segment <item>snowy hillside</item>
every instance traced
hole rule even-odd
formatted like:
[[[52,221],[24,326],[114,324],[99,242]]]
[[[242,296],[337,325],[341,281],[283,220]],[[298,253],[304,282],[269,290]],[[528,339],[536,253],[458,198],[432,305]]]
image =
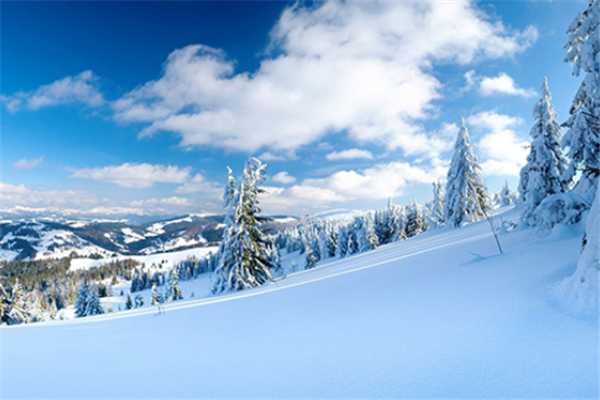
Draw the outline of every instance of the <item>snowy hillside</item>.
[[[580,250],[581,232],[565,228],[542,240],[530,230],[515,230],[499,235],[506,254],[499,255],[486,220],[458,229],[435,230],[355,256],[323,262],[315,269],[290,274],[284,279],[255,289],[214,297],[190,299],[165,304],[165,313],[158,316],[156,306],[74,320],[2,327],[2,396],[6,398],[177,398],[181,397],[312,398],[329,397],[400,398],[598,398],[598,318],[576,319],[566,314],[551,295],[553,285],[573,273]],[[516,209],[499,217],[505,220],[517,218]],[[208,285],[207,279],[198,279],[197,285]]]

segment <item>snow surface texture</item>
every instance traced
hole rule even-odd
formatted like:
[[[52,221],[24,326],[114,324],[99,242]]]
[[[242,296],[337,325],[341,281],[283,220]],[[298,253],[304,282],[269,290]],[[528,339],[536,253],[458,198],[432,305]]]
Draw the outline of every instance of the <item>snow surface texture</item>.
[[[165,313],[158,316],[156,306],[87,318],[2,328],[2,356],[1,397],[6,398],[211,398],[220,397],[269,398],[376,397],[399,398],[598,398],[598,317],[572,318],[552,301],[551,289],[557,282],[573,274],[579,257],[581,232],[568,229],[541,240],[529,230],[514,230],[499,236],[506,253],[499,256],[486,220],[457,229],[440,229],[363,254],[319,264],[316,269],[289,274],[285,279],[262,287],[220,296],[164,304]],[[515,211],[501,218],[519,218]]]
[[[576,272],[571,276],[560,282],[555,289],[555,293],[558,299],[566,308],[571,313],[575,315],[597,315],[599,308],[599,283],[600,263],[599,259],[600,247],[599,239],[600,223],[600,195],[597,194],[588,215],[586,223],[586,244],[579,259]]]

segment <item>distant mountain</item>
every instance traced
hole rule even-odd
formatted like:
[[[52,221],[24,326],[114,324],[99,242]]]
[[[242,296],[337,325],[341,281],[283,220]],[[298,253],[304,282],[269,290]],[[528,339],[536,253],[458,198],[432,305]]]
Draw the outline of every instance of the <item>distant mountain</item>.
[[[131,223],[125,220],[70,220],[47,218],[13,221],[8,220],[0,221],[0,260],[20,260],[69,257],[92,257],[103,258],[110,257],[114,254],[131,255],[139,255],[182,250],[195,247],[214,246],[220,242],[224,226],[222,215],[206,214],[191,214],[183,216],[138,224]],[[277,216],[264,227],[269,231],[280,229],[288,225],[298,223],[294,217]]]

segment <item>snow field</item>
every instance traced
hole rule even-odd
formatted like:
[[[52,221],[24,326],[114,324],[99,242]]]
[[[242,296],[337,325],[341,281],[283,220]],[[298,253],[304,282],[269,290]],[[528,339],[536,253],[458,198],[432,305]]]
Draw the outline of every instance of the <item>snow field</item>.
[[[191,301],[184,286],[185,300],[165,304],[165,314],[157,315],[156,306],[81,319],[2,328],[2,398],[58,397],[63,398],[233,398],[321,398],[325,397],[400,398],[593,398],[598,396],[598,318],[576,319],[562,312],[550,295],[555,284],[574,272],[580,249],[581,232],[566,230],[550,238],[540,239],[529,230],[517,230],[499,236],[506,253],[499,256],[486,220],[461,228],[434,231],[357,256],[323,262],[316,269],[289,274],[285,279],[251,290]]]

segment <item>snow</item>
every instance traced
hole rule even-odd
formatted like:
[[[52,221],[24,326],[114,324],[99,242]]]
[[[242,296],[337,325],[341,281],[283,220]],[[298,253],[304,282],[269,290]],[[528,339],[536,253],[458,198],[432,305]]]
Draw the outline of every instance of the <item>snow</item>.
[[[208,293],[199,291],[192,300],[184,287],[185,300],[164,304],[165,313],[158,316],[156,306],[86,318],[2,328],[2,396],[6,398],[236,398],[350,398],[598,398],[598,317],[574,318],[557,307],[550,288],[575,271],[580,249],[581,230],[568,228],[551,237],[540,238],[530,229],[516,229],[499,235],[506,254],[499,255],[486,220],[457,229],[436,230],[356,256],[320,263],[316,269],[289,274],[285,279],[258,288],[215,297],[197,298]],[[519,219],[514,209],[501,216],[503,220]],[[209,285],[207,277],[181,284]]]
[[[145,237],[141,235],[136,233],[130,228],[122,228],[121,230],[124,236],[124,242],[128,244],[131,243],[146,239],[145,238]]]
[[[70,270],[74,270],[87,269],[100,266],[117,260],[132,259],[148,266],[161,264],[168,269],[172,268],[178,262],[183,261],[191,257],[201,258],[206,256],[207,254],[216,252],[219,247],[209,246],[207,247],[197,248],[174,252],[164,253],[158,253],[149,255],[137,256],[118,255],[118,256],[105,259],[98,259],[82,258],[72,259],[71,262]]]

